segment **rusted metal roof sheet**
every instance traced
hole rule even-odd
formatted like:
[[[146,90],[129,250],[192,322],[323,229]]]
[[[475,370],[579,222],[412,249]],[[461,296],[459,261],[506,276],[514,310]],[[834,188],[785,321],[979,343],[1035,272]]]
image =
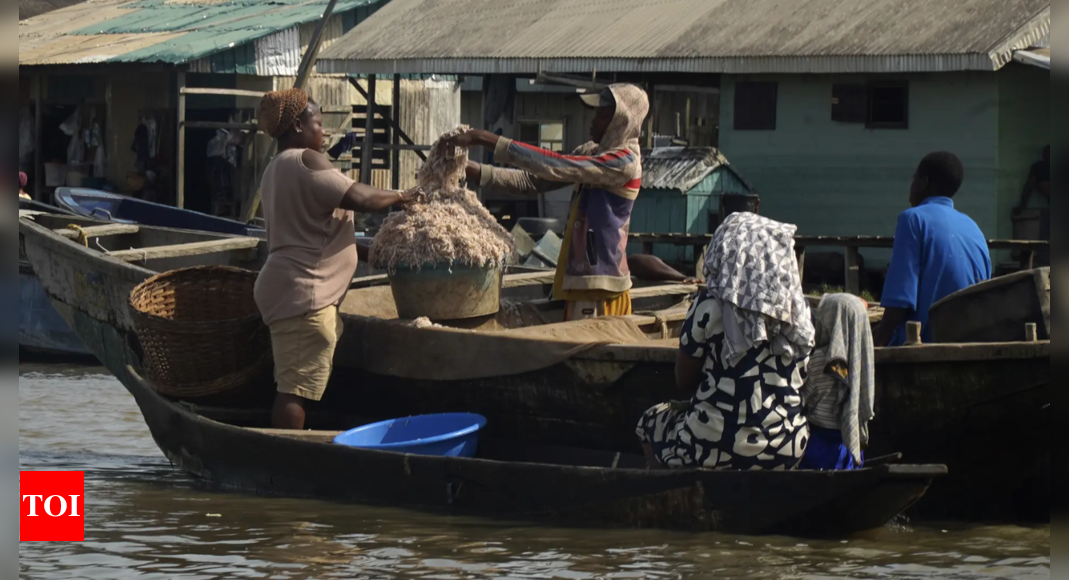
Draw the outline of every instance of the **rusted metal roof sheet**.
[[[320,18],[329,0],[90,0],[84,3],[19,22],[19,65],[26,66],[94,63],[145,63],[190,64],[199,72],[254,74],[264,76],[295,74],[302,52],[300,26],[309,26]],[[373,13],[385,0],[339,0],[325,42],[333,42]]]
[[[621,0],[592,2],[586,0],[393,0],[321,57],[320,72],[483,74],[529,74],[541,71],[570,72],[802,73],[997,70],[1010,61],[1014,50],[1028,48],[1050,32],[1050,0]]]
[[[642,158],[642,188],[650,189],[678,190],[685,193],[696,187],[707,177],[719,168],[729,166],[728,162],[718,149],[707,147],[668,147],[644,151]]]

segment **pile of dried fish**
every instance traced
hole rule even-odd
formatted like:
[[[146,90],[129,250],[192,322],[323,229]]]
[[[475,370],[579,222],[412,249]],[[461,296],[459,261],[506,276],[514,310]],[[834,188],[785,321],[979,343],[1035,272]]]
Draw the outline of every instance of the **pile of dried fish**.
[[[446,264],[474,267],[501,267],[514,252],[513,239],[480,202],[475,193],[461,186],[468,160],[468,150],[447,146],[445,140],[468,129],[463,126],[442,136],[433,146],[427,161],[419,172],[418,183],[425,195],[421,202],[393,214],[386,219],[371,245],[370,260],[373,267],[393,272],[398,268],[423,268]]]

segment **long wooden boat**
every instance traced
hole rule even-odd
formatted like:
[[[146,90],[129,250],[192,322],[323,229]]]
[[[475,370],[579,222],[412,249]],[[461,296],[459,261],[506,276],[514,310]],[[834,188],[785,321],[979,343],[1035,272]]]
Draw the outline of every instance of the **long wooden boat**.
[[[339,348],[331,387],[308,426],[322,430],[345,429],[351,409],[369,420],[436,412],[475,412],[489,417],[487,436],[493,440],[616,451],[636,449],[635,426],[642,413],[652,404],[691,396],[674,390],[674,366],[678,333],[693,286],[654,286],[634,290],[635,316],[584,323],[560,323],[564,306],[546,299],[551,281],[549,274],[531,273],[506,277],[502,312],[493,319],[477,321],[467,328],[421,327],[399,320],[383,278],[358,280],[342,308],[347,330]],[[910,463],[948,463],[951,473],[918,508],[925,514],[971,518],[1016,517],[1015,498],[1030,476],[1031,461],[1049,450],[1041,409],[1049,403],[1049,340],[1031,343],[951,344],[877,350],[878,420],[872,425],[873,455],[902,452]],[[89,348],[128,386],[135,381],[126,368],[140,366],[137,341],[125,302],[131,289],[157,271],[208,263],[257,268],[264,258],[264,247],[241,240],[150,228],[118,238],[118,247],[149,248],[108,254],[73,243],[52,230],[67,224],[45,220],[20,222],[20,236],[45,288]],[[226,423],[241,427],[266,426],[274,390],[268,378],[248,390],[259,395],[243,401]],[[192,401],[200,406],[218,406],[216,401]]]
[[[159,447],[175,465],[223,489],[260,494],[327,499],[497,517],[517,520],[586,526],[664,528],[760,535],[841,536],[880,527],[917,501],[934,479],[947,473],[944,466],[886,465],[855,472],[719,472],[706,470],[650,471],[641,456],[489,439],[482,441],[475,459],[430,457],[356,449],[331,444],[340,431],[284,431],[236,426],[222,422],[234,416],[226,410],[194,409],[164,399],[130,367],[123,381],[134,396]],[[349,426],[366,423],[351,417]]]
[[[86,217],[118,224],[155,226],[212,232],[231,235],[247,235],[263,237],[264,229],[188,210],[179,209],[106,192],[79,188],[60,188],[55,195],[57,206],[20,198],[19,205],[20,214],[49,214]],[[92,357],[90,351],[55,310],[20,248],[19,281],[19,348],[29,353],[54,357]]]

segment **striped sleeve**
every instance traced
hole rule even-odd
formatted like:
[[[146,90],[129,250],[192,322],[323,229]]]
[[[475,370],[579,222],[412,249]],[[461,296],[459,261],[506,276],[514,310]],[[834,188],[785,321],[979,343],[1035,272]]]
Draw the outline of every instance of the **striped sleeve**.
[[[595,156],[577,155],[566,155],[503,138],[500,138],[495,153],[495,160],[523,170],[539,178],[555,182],[578,183],[607,188],[638,191],[641,186],[641,161],[636,153],[628,149],[620,149]]]
[[[568,187],[571,184],[555,182],[539,178],[521,170],[500,168],[489,165],[482,165],[480,187],[489,193],[533,196]]]

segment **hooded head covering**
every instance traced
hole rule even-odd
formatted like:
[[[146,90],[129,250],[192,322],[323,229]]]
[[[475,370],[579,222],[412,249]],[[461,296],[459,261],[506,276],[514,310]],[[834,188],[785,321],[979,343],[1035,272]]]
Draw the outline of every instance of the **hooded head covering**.
[[[776,222],[753,213],[735,213],[728,217],[717,231],[707,252],[704,270],[708,292],[723,303],[726,336],[725,352],[728,364],[737,364],[749,350],[763,342],[769,342],[775,355],[800,359],[808,355],[814,344],[815,334],[809,306],[803,294],[794,245],[795,226]]]
[[[642,126],[649,112],[649,101],[646,92],[634,84],[611,84],[607,90],[611,92],[616,108],[614,117],[597,148],[597,154],[627,148],[639,154],[641,150],[639,139],[642,133]]]
[[[307,107],[310,99],[307,93],[300,89],[295,88],[287,90],[267,93],[262,99],[257,116],[260,128],[271,137],[276,139],[284,135],[294,124]]]
[[[827,364],[825,369],[813,369],[813,373],[834,370],[835,386],[834,393],[807,393],[807,399],[819,401],[811,411],[815,416],[811,418],[818,426],[840,429],[844,446],[848,449],[857,465],[861,465],[862,445],[868,441],[868,423],[875,417],[874,344],[866,306],[860,298],[847,294],[831,294],[823,297],[816,312],[817,348],[827,351]],[[810,382],[816,384],[823,381],[814,381],[811,373]]]

